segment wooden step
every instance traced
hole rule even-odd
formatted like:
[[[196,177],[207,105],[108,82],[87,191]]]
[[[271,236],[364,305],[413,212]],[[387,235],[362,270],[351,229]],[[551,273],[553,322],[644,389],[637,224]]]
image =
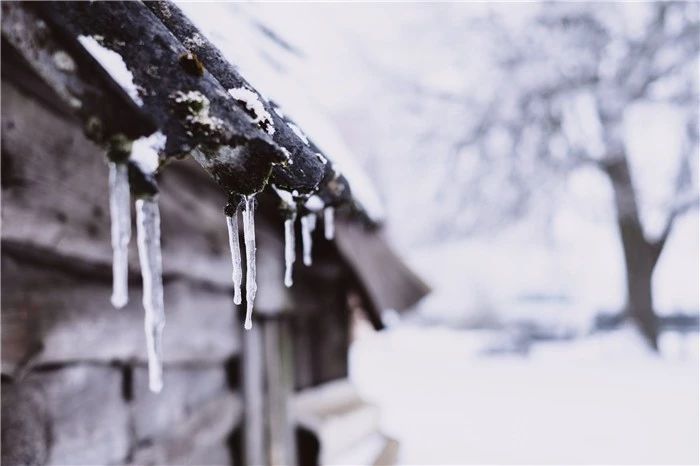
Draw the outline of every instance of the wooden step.
[[[384,457],[391,458],[389,444],[399,446],[396,442],[387,438],[380,432],[378,407],[364,401],[353,386],[346,378],[302,391],[295,396],[293,406],[296,422],[315,433],[320,443],[320,464],[379,464],[375,462]],[[350,459],[357,458],[363,461],[337,462],[342,458]]]
[[[378,466],[387,466],[396,464],[399,444],[396,440],[377,432],[369,435],[347,449],[322,462],[322,464],[333,465],[355,465]]]

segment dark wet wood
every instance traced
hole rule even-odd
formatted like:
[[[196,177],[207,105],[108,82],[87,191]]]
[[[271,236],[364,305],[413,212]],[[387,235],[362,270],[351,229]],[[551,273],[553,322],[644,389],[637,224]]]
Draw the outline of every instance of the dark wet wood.
[[[297,190],[301,193],[313,192],[323,177],[326,170],[331,168],[323,164],[313,148],[293,131],[288,124],[291,120],[281,117],[274,103],[269,102],[260,94],[254,88],[223,55],[192,23],[174,3],[159,1],[145,4],[191,52],[195,54],[208,71],[218,80],[225,89],[235,89],[244,88],[253,92],[264,106],[272,120],[271,128],[275,128],[271,138],[290,152],[293,163],[285,166],[276,166],[273,170],[271,181],[277,186],[288,191]],[[250,112],[244,101],[234,100],[243,111]]]

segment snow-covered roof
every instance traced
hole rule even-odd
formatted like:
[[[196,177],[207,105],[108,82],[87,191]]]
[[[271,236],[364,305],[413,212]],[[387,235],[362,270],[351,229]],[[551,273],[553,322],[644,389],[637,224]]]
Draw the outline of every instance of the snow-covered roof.
[[[254,82],[257,90],[276,102],[284,115],[293,118],[299,125],[290,126],[295,132],[302,131],[302,135],[307,136],[330,158],[331,165],[348,180],[353,197],[373,221],[381,221],[384,217],[384,209],[378,193],[369,177],[337,130],[316,103],[305,92],[303,86],[298,85],[301,78],[297,73],[299,66],[313,67],[313,63],[302,52],[287,42],[269,26],[265,24],[265,19],[255,16],[254,12],[246,10],[244,5],[227,3],[203,3],[181,2],[177,4],[209,40],[213,42],[230,62],[235,64],[246,78]]]

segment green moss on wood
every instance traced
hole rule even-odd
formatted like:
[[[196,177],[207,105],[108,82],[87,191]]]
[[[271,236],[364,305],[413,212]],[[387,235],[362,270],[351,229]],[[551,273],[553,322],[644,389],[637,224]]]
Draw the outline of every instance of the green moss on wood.
[[[120,133],[111,137],[107,146],[107,156],[111,161],[119,163],[124,163],[129,159],[132,149],[132,141],[122,134]]]

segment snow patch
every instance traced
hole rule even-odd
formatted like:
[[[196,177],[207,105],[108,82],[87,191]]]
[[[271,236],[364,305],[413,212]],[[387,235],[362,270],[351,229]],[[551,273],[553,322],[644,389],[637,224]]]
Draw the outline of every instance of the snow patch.
[[[195,33],[190,37],[186,39],[185,39],[184,43],[185,47],[190,48],[196,48],[203,47],[205,44],[204,38],[199,33]]]
[[[305,203],[305,207],[308,209],[316,212],[322,210],[324,206],[324,204],[320,197],[316,195],[311,195]]]
[[[147,174],[151,174],[155,172],[159,165],[159,152],[163,150],[167,139],[165,135],[158,131],[149,136],[140,138],[134,141],[132,145],[132,150],[130,160],[134,161],[143,172]]]
[[[128,69],[122,57],[118,53],[103,46],[97,41],[95,37],[89,36],[81,35],[77,38],[83,46],[100,64],[108,73],[132,99],[138,106],[143,106],[143,102],[138,92],[138,87],[134,84],[133,75]]]
[[[494,337],[490,331],[462,331],[439,328],[400,327],[368,335],[355,341],[350,352],[350,378],[363,397],[382,409],[381,429],[402,443],[396,464],[640,464],[644,463],[677,464],[697,462],[698,446],[697,426],[698,388],[697,333],[687,335],[687,359],[670,360],[650,355],[632,336],[621,330],[563,343],[541,343],[529,357],[483,356],[482,348]],[[635,439],[633,449],[628,443],[612,441],[622,432]]]
[[[287,124],[294,133],[307,145],[309,145],[309,141],[307,137],[304,133],[296,124],[289,122],[287,122]]]
[[[289,192],[279,188],[273,185],[273,189],[278,196],[285,204],[291,208],[295,207],[295,203],[293,198],[293,194]]]
[[[287,163],[291,165],[293,164],[293,161],[291,157],[291,153],[285,147],[281,146],[279,146],[281,151],[287,159]]]
[[[191,91],[185,92],[181,91],[177,91],[173,98],[176,103],[187,106],[189,113],[185,118],[189,123],[198,125],[207,128],[212,132],[220,130],[223,125],[223,121],[219,118],[210,115],[210,100],[199,91]]]
[[[260,100],[257,94],[253,91],[244,87],[228,89],[228,93],[236,100],[245,104],[247,110],[253,113],[253,120],[256,124],[260,125],[263,130],[271,136],[275,133],[274,123],[273,122],[272,117]]]

